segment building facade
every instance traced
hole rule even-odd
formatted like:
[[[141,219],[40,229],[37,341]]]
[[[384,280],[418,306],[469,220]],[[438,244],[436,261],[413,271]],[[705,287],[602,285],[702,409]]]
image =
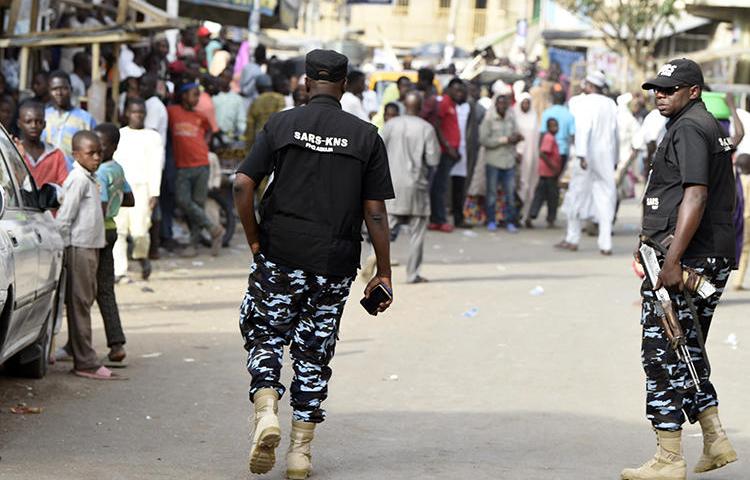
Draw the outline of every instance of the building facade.
[[[455,45],[469,51],[473,50],[477,41],[490,34],[515,30],[518,20],[532,18],[535,0],[395,0],[389,5],[347,4],[341,0],[309,0],[305,8],[304,17],[299,24],[306,34],[325,41],[340,38],[346,35],[355,35],[357,39],[369,46],[376,47],[386,44],[396,49],[409,49],[426,43],[445,42],[451,30],[452,15],[455,15]]]

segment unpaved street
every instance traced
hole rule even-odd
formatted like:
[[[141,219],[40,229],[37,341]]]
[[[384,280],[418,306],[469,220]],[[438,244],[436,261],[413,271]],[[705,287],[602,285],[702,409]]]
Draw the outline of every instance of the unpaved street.
[[[364,284],[356,282],[343,321],[327,408],[329,419],[319,428],[314,446],[314,479],[357,480],[395,479],[596,480],[619,478],[621,467],[639,465],[654,452],[654,437],[644,417],[644,377],[640,366],[639,285],[629,263],[636,232],[634,204],[627,204],[616,228],[614,257],[600,257],[593,238],[586,238],[579,253],[553,251],[562,230],[535,229],[512,236],[503,231],[427,235],[425,275],[431,283],[413,286],[404,284],[404,266],[394,268],[396,304],[385,316],[368,317],[358,304]],[[76,378],[67,372],[71,365],[57,364],[41,382],[0,375],[0,477],[4,480],[37,479],[247,479],[248,419],[251,409],[247,396],[248,378],[238,325],[238,308],[246,281],[248,255],[240,232],[217,260],[204,255],[194,260],[163,258],[150,282],[117,286],[128,343],[128,382],[97,382]],[[750,479],[750,393],[746,369],[750,362],[749,293],[729,292],[719,307],[708,343],[724,420],[741,461],[702,479]],[[692,468],[702,447],[697,426],[686,428],[685,453]],[[12,415],[8,408],[21,401],[45,408],[41,415]],[[284,439],[276,468],[264,478],[283,479]],[[97,351],[106,352],[100,318],[95,316]],[[401,237],[394,256],[404,264],[407,238]],[[285,396],[280,413],[287,432],[290,411]],[[736,347],[724,342],[732,333],[738,340]]]

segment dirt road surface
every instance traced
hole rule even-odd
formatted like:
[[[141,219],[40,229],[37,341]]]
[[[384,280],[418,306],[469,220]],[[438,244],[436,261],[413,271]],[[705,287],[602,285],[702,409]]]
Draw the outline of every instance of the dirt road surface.
[[[314,479],[347,480],[417,479],[598,480],[618,478],[622,467],[637,466],[653,454],[655,439],[644,417],[644,376],[640,365],[639,284],[630,266],[637,226],[633,203],[625,205],[616,229],[614,256],[601,257],[592,238],[585,238],[579,253],[559,252],[552,248],[563,230],[536,229],[513,236],[503,231],[491,234],[483,230],[427,235],[425,275],[431,283],[406,286],[404,266],[394,268],[395,305],[385,316],[369,317],[357,303],[364,285],[356,281],[342,324],[327,407],[329,418],[318,430],[314,446]],[[216,260],[205,254],[194,260],[166,258],[158,262],[151,280],[116,287],[128,342],[127,382],[97,382],[73,377],[69,364],[56,364],[44,380],[33,381],[0,374],[0,476],[3,480],[144,479],[247,479],[248,419],[252,408],[246,396],[249,383],[238,325],[238,309],[246,284],[249,257],[240,232]],[[740,455],[740,462],[701,477],[709,480],[741,480],[750,478],[750,389],[747,372],[750,361],[750,293],[728,292],[718,309],[708,343],[724,422]],[[684,450],[692,467],[702,449],[698,426],[686,426]],[[12,415],[8,408],[20,402],[45,408],[40,415]],[[98,352],[106,353],[100,318],[96,312],[94,333]],[[276,468],[262,479],[283,479],[285,438]],[[405,264],[408,239],[403,235],[395,245],[394,257]],[[280,412],[284,432],[289,431],[290,409],[285,395]],[[285,380],[291,378],[285,361]]]

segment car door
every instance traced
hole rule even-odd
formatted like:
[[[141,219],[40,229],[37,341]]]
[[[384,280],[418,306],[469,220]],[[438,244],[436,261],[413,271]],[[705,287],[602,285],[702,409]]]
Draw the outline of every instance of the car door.
[[[0,312],[4,311],[6,301],[12,302],[12,298],[8,299],[8,295],[13,293],[10,289],[13,282],[13,251],[11,242],[6,230],[8,226],[7,221],[11,214],[7,214],[7,210],[18,206],[17,197],[14,186],[9,173],[0,157],[0,192],[2,204],[0,206]],[[2,343],[3,335],[6,333],[3,325],[0,322],[0,346]]]
[[[34,180],[22,158],[15,147],[9,140],[0,138],[0,148],[7,162],[20,194],[21,205],[37,243],[38,257],[37,278],[35,288],[36,294],[35,307],[31,313],[36,317],[46,315],[51,298],[58,280],[58,273],[62,260],[61,242],[57,241],[60,237],[54,230],[54,221],[51,214],[40,208],[38,204],[39,195]]]
[[[36,290],[38,270],[38,243],[27,214],[24,210],[10,170],[3,154],[0,157],[0,168],[4,192],[8,205],[0,223],[0,227],[7,240],[9,254],[12,259],[13,273],[10,285],[12,296],[10,323],[1,327],[5,329],[1,333],[3,337],[3,355],[13,353],[27,344],[30,340],[32,332],[27,320],[34,305]],[[3,153],[2,138],[8,139],[0,130],[0,153]]]

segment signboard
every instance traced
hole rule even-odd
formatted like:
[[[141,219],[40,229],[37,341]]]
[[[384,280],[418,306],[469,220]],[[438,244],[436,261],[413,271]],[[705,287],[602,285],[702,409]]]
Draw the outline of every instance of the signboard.
[[[346,0],[347,5],[348,4],[355,4],[376,5],[391,5],[393,2],[393,0]]]
[[[254,0],[181,0],[180,5],[180,16],[203,20],[209,20],[227,26],[247,28]],[[298,15],[300,8],[300,0],[260,0],[261,28],[294,28],[297,24]],[[149,2],[159,7],[163,7],[167,0],[149,0]]]
[[[563,74],[569,78],[573,76],[572,68],[574,64],[585,61],[585,54],[581,52],[577,51],[554,47],[547,48],[550,63],[554,62],[559,65]]]
[[[208,7],[219,7],[230,8],[242,11],[251,11],[255,0],[186,0],[190,3],[198,5],[204,5]],[[277,0],[259,0],[261,15],[269,16],[273,15],[277,5]]]

